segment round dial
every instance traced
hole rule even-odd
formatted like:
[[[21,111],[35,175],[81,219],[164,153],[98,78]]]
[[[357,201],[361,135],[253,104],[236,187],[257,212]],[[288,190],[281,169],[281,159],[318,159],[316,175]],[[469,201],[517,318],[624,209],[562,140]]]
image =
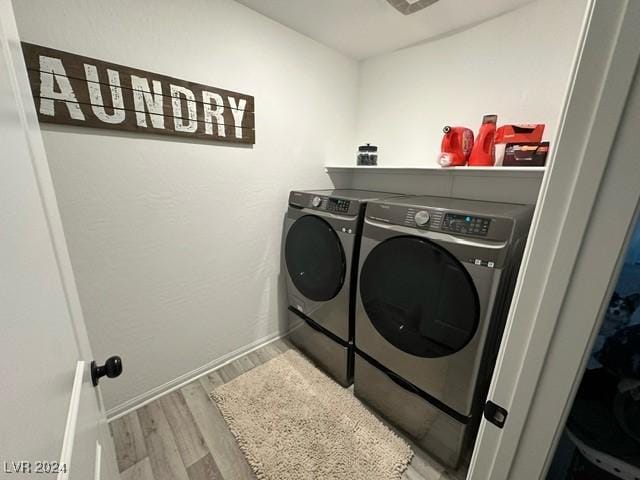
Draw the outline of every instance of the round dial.
[[[420,211],[418,211],[414,216],[415,223],[419,226],[423,226],[427,224],[428,223],[430,219],[430,215],[428,211],[424,210]]]
[[[321,197],[317,196],[315,196],[312,200],[312,205],[317,208],[318,207],[321,205],[322,201]]]

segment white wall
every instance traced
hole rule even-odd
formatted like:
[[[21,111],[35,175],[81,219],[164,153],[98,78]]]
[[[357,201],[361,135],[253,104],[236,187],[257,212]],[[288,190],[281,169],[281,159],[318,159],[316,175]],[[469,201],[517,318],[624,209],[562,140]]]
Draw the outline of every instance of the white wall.
[[[88,329],[97,361],[115,353],[123,356],[124,372],[119,379],[101,382],[107,406],[112,409],[141,399],[142,395],[212,361],[279,331],[281,283],[279,258],[281,227],[289,189],[332,187],[321,166],[330,159],[353,156],[358,67],[355,62],[230,0],[193,0],[186,2],[85,1],[16,0],[14,4],[22,40],[256,96],[256,144],[254,149],[216,145],[200,141],[43,125],[43,134]]]
[[[436,165],[444,125],[468,126],[477,133],[483,114],[498,113],[500,123],[543,123],[547,125],[545,137],[550,141],[554,139],[587,0],[539,0],[521,8],[469,29],[431,42],[366,60],[362,63],[357,130],[358,143],[368,142],[380,146],[379,165]]]
[[[122,378],[102,383],[107,405],[115,413],[209,363],[277,334],[282,328],[284,291],[279,261],[282,220],[288,189],[340,186],[534,203],[540,183],[540,176],[515,177],[379,174],[325,175],[323,164],[355,162],[355,145],[367,141],[381,145],[380,164],[434,165],[444,124],[467,124],[476,130],[484,113],[499,113],[501,122],[547,122],[547,139],[552,137],[564,93],[586,0],[542,0],[468,30],[429,43],[357,63],[230,0],[191,0],[187,2],[155,2],[152,11],[145,2],[64,0],[14,0],[18,23],[23,40],[256,96],[256,144],[254,148],[222,146],[194,140],[45,125],[43,134],[88,328],[97,360],[120,353],[126,367]]]

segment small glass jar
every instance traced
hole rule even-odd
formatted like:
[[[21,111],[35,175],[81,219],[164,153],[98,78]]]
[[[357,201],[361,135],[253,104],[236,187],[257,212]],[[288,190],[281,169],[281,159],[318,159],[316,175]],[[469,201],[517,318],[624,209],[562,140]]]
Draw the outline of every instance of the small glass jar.
[[[364,145],[358,146],[357,165],[367,165],[365,166],[377,165],[378,147],[368,144]]]

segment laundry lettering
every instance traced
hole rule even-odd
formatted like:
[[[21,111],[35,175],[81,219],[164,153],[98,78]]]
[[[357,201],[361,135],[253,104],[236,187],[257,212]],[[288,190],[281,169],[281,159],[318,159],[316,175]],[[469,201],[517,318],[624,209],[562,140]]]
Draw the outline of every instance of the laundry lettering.
[[[38,116],[41,122],[124,130],[137,133],[156,133],[195,137],[209,140],[251,144],[255,143],[254,115],[254,100],[251,96],[123,66],[30,44],[23,43],[23,50]]]

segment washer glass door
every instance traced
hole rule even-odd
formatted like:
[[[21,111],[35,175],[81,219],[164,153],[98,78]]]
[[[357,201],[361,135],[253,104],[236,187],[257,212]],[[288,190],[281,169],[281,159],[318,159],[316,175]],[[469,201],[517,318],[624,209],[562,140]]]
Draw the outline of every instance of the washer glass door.
[[[326,301],[335,297],[341,289],[345,279],[346,267],[345,254],[338,236],[329,223],[319,217],[311,215],[306,215],[295,221],[288,231],[285,246],[285,259],[288,272],[293,283],[300,293],[310,300],[317,301]]]
[[[446,356],[461,350],[473,337],[477,329],[479,320],[479,302],[477,293],[470,275],[461,263],[446,250],[433,242],[419,237],[401,236],[383,241],[370,252],[363,264],[359,280],[361,299],[369,319],[377,331],[394,346],[409,354],[430,358]]]

